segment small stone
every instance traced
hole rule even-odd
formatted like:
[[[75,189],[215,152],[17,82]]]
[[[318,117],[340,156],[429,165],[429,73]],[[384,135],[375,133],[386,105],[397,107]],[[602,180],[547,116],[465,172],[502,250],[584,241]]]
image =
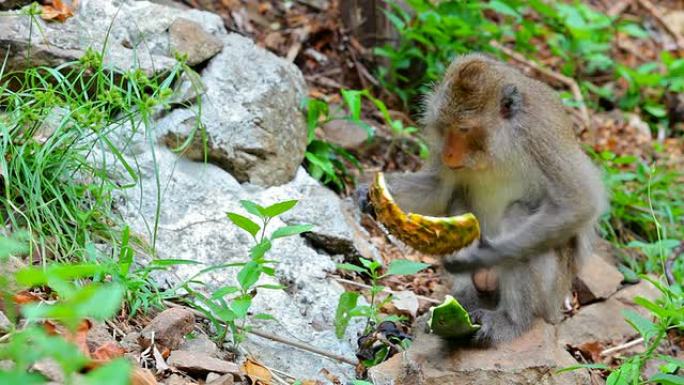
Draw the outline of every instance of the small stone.
[[[325,140],[332,143],[340,146],[345,149],[355,149],[360,147],[365,143],[368,138],[368,134],[365,129],[354,123],[347,120],[332,120],[322,126],[323,136]]]
[[[0,311],[0,332],[5,333],[9,332],[12,328],[12,323],[2,311]]]
[[[168,385],[187,385],[196,384],[193,381],[183,376],[176,374],[172,374],[165,380],[165,384]]]
[[[184,54],[188,56],[187,64],[192,66],[203,62],[213,57],[221,51],[223,47],[221,40],[207,32],[198,23],[182,18],[177,18],[169,28],[170,38],[170,46],[171,50]]]
[[[47,359],[42,359],[36,362],[32,365],[32,370],[41,374],[46,378],[51,381],[59,383],[64,383],[65,379],[64,373],[60,365],[54,360],[50,358],[45,358]]]
[[[100,322],[93,322],[91,328],[88,332],[86,341],[89,349],[92,351],[96,350],[99,347],[111,342],[116,343],[115,339],[110,333],[107,327],[104,323]]]
[[[126,352],[138,353],[142,351],[141,345],[140,347],[139,341],[141,337],[140,333],[136,332],[130,332],[120,341],[120,345],[123,347]]]
[[[586,304],[607,298],[618,291],[623,280],[623,276],[616,267],[599,256],[593,255],[580,269],[574,283],[574,288],[577,293],[580,304]]]
[[[206,385],[234,385],[234,379],[232,374],[226,374],[224,375],[216,378],[210,381],[208,375]],[[215,373],[209,373],[211,374],[209,375],[213,374]]]
[[[178,348],[178,350],[193,352],[203,353],[209,355],[213,357],[217,357],[218,353],[218,348],[214,342],[210,340],[205,334],[200,334],[194,338],[183,341]]]
[[[168,365],[173,366],[181,370],[200,375],[205,374],[210,372],[214,372],[223,374],[230,373],[235,375],[239,375],[239,369],[238,365],[232,362],[224,361],[206,354],[194,352],[175,350],[177,351],[172,351],[167,360]]]
[[[160,350],[167,348],[170,350],[176,349],[183,340],[184,336],[192,331],[194,326],[194,315],[188,310],[177,308],[171,308],[162,312],[153,319],[141,332],[142,337],[141,340],[143,347],[149,346],[152,340],[154,334],[154,340]]]

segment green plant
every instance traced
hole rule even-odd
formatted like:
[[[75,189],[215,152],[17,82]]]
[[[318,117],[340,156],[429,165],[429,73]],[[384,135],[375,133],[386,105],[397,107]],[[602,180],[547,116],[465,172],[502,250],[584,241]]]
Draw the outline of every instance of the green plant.
[[[684,369],[684,361],[658,352],[658,349],[671,330],[680,334],[684,333],[684,288],[681,283],[676,282],[670,285],[665,279],[653,277],[641,274],[641,278],[646,280],[653,284],[661,293],[661,298],[655,301],[640,296],[634,297],[634,302],[648,312],[649,318],[631,310],[623,310],[624,319],[641,335],[645,350],[624,359],[616,369],[610,369],[607,365],[601,364],[579,365],[562,370],[572,370],[583,367],[606,370],[610,372],[606,380],[606,385],[619,385],[655,383],[669,385],[684,384],[684,376],[676,374]],[[647,196],[651,217],[655,227],[656,241],[651,244],[642,243],[636,246],[647,249],[646,253],[653,256],[657,255],[660,266],[660,271],[664,272],[667,258],[671,251],[667,247],[668,242],[662,239],[662,227],[657,217],[652,204],[649,179]],[[666,363],[659,367],[659,372],[644,379],[643,370],[646,363],[652,360],[661,360]]]
[[[5,311],[11,323],[11,328],[0,345],[0,360],[8,360],[14,363],[12,367],[0,369],[0,382],[11,384],[42,384],[48,382],[43,376],[28,370],[36,362],[48,358],[57,363],[64,374],[66,384],[80,383],[91,384],[123,385],[129,383],[130,364],[125,359],[117,359],[89,372],[77,381],[76,376],[85,369],[90,360],[73,342],[60,335],[50,335],[41,324],[46,321],[59,323],[74,333],[78,325],[85,319],[103,320],[112,317],[120,308],[124,290],[116,283],[98,281],[94,279],[97,275],[106,272],[103,266],[92,264],[55,264],[45,269],[33,267],[22,268],[15,273],[3,276],[0,282],[0,293],[5,304],[14,304],[13,298],[17,290],[39,287],[51,289],[52,303],[30,303],[17,306],[27,323],[19,328],[17,320],[19,315],[14,312],[14,306],[6,306]],[[27,248],[24,241],[0,237],[0,263],[7,263],[6,259],[12,254],[25,252]]]
[[[381,274],[382,265],[379,262],[368,260],[364,258],[358,258],[363,266],[360,266],[349,263],[343,263],[337,264],[337,268],[343,270],[352,271],[366,275],[370,278],[371,282],[370,294],[371,298],[369,305],[361,305],[357,306],[358,299],[361,295],[357,292],[345,292],[341,295],[335,320],[336,332],[337,337],[341,339],[349,323],[352,318],[359,317],[367,319],[364,333],[368,333],[374,326],[387,319],[382,319],[380,315],[380,307],[392,299],[391,295],[386,296],[380,304],[375,301],[378,294],[385,290],[384,286],[380,285],[380,280],[389,276],[398,275],[412,275],[428,267],[430,264],[405,260],[395,260],[390,263],[385,273]]]
[[[384,274],[381,273],[382,265],[376,261],[359,258],[362,266],[346,263],[337,264],[337,268],[366,275],[370,278],[370,301],[368,305],[357,303],[361,293],[346,290],[340,297],[335,317],[335,330],[338,338],[342,338],[351,320],[355,318],[362,318],[367,321],[362,335],[367,336],[379,325],[389,321],[399,321],[400,317],[392,316],[381,317],[380,307],[392,300],[392,295],[387,295],[382,301],[377,302],[377,295],[386,288],[379,283],[384,278],[395,275],[412,275],[428,267],[430,264],[405,260],[395,260],[390,263]],[[385,360],[388,356],[392,347],[389,343],[384,343],[381,348],[373,351],[371,358],[363,361],[365,367],[371,367]],[[394,344],[405,348],[408,341],[402,339]]]
[[[266,236],[266,229],[272,219],[290,210],[297,204],[297,200],[291,200],[280,202],[264,207],[250,201],[242,200],[241,204],[248,213],[256,216],[261,223],[258,224],[251,219],[238,213],[228,212],[227,216],[231,222],[246,232],[253,238],[254,244],[250,250],[250,257],[248,261],[213,266],[202,271],[190,280],[191,281],[201,274],[218,269],[236,267],[241,267],[236,276],[238,285],[225,286],[214,290],[210,297],[191,289],[188,284],[184,286],[210,311],[200,308],[209,318],[221,332],[217,339],[223,341],[230,330],[234,346],[240,344],[251,327],[248,323],[250,317],[263,320],[274,319],[271,315],[262,313],[251,315],[249,312],[253,299],[258,293],[257,289],[267,289],[278,290],[283,289],[283,285],[263,284],[257,284],[262,273],[274,277],[276,260],[266,259],[266,255],[271,249],[275,240],[280,238],[297,235],[311,230],[313,225],[285,225],[272,232],[270,236]]]

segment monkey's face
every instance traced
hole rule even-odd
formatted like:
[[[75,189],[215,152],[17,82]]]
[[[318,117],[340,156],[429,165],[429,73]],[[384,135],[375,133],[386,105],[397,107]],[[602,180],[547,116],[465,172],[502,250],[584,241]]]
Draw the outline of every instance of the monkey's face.
[[[480,170],[490,168],[505,150],[497,147],[496,142],[502,140],[508,142],[505,137],[511,135],[511,122],[516,116],[521,107],[522,98],[516,86],[505,81],[505,75],[494,61],[481,56],[470,56],[456,61],[448,71],[443,82],[437,88],[429,103],[425,123],[437,130],[441,141],[441,160],[444,165],[454,170],[463,169]]]

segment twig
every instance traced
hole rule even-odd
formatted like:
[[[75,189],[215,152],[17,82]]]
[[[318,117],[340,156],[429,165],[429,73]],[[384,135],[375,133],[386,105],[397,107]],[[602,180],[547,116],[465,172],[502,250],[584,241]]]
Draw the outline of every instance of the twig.
[[[371,286],[342,278],[335,276],[332,277],[339,282],[366,289],[371,289]],[[434,304],[441,304],[441,302],[432,298],[416,294],[416,298],[417,298],[426,302]],[[387,288],[385,288],[382,292],[391,294],[395,295],[398,294],[397,292]]]
[[[637,0],[637,2],[653,16],[656,21],[660,23],[664,28],[673,38],[676,44],[680,50],[684,50],[684,38],[666,22],[662,14],[658,8],[649,0]]]
[[[614,18],[615,18],[620,15],[632,4],[632,0],[622,0],[615,3],[608,9],[606,13],[609,17]]]
[[[509,48],[504,46],[497,42],[492,40],[489,45],[501,51],[513,59],[535,70],[548,78],[562,83],[568,87],[576,101],[579,103],[580,117],[585,129],[590,130],[590,116],[579,86],[575,80],[566,76],[555,72],[527,59],[522,55]]]
[[[357,361],[337,354],[320,349],[302,342],[296,341],[255,329],[247,330],[247,332],[254,335],[285,344],[313,353],[345,363],[355,366],[359,363]],[[169,301],[164,301],[164,304],[170,307],[181,308],[185,309],[191,312],[196,316],[205,319],[208,317],[203,313],[199,311],[180,304]]]
[[[627,349],[640,344],[645,340],[641,337],[636,339],[620,345],[607,349],[604,350],[600,352],[600,356],[606,356],[611,355],[611,354],[621,350]]]

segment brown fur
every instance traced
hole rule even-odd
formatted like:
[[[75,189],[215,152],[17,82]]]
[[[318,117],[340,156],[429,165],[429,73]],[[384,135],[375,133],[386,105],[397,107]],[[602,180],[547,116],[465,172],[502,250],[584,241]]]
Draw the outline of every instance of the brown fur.
[[[607,205],[599,172],[583,152],[575,138],[571,123],[554,91],[545,84],[525,76],[506,64],[477,53],[457,58],[447,71],[443,80],[426,99],[424,125],[434,156],[421,172],[406,174],[391,174],[386,177],[392,193],[404,210],[429,215],[453,215],[472,211],[480,221],[483,236],[479,242],[444,259],[445,268],[454,274],[454,294],[483,326],[473,338],[477,343],[488,344],[511,339],[527,329],[535,317],[542,317],[551,322],[559,321],[561,305],[579,261],[590,254],[595,224]],[[485,298],[472,286],[472,271],[486,267],[494,269],[499,279],[495,298]],[[457,147],[466,149],[466,153],[449,155],[450,148],[444,143],[463,140]]]

